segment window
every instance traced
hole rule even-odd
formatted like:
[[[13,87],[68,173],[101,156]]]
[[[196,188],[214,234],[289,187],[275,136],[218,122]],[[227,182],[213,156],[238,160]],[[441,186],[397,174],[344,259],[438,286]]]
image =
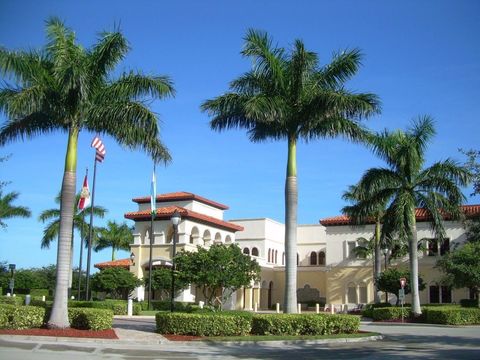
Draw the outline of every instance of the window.
[[[366,284],[362,283],[361,285],[360,283],[359,292],[360,300],[359,302],[364,304],[368,303],[367,294],[367,288]]]
[[[440,255],[442,256],[449,252],[449,239],[447,238],[443,240],[443,241],[440,245],[440,250],[438,244],[438,239],[429,239],[428,242],[428,256],[437,256],[438,254],[439,249],[440,251]]]
[[[452,301],[451,289],[449,287],[445,286],[441,286],[441,302],[444,303],[451,303]]]
[[[429,288],[429,294],[430,292],[429,299],[429,303],[439,303],[440,301],[440,289],[438,285],[431,285]]]
[[[348,258],[353,259],[357,258],[356,257],[355,252],[354,250],[356,246],[356,242],[354,241],[349,241],[347,244],[347,254]]]
[[[250,253],[249,249],[248,248],[244,248],[243,251],[244,254],[249,255]]]
[[[317,253],[315,252],[311,252],[310,257],[310,265],[315,266],[317,265]]]
[[[449,252],[450,248],[449,247],[449,240],[447,237],[442,243],[440,249],[440,255],[442,256]]]
[[[357,299],[356,285],[352,283],[351,282],[348,286],[347,293],[347,303],[353,304],[358,302]]]
[[[320,250],[318,257],[318,263],[319,265],[323,265],[323,267],[326,263],[326,259],[325,252],[321,251]]]
[[[296,263],[298,267],[299,264],[299,255],[297,252]]]
[[[257,248],[255,247],[253,247],[251,252],[252,256],[259,256],[259,253]]]

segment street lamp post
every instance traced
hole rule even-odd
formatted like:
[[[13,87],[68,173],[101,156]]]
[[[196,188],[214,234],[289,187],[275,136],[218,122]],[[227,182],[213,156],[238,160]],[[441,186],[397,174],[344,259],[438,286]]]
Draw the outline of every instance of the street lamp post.
[[[171,220],[173,227],[174,232],[173,237],[173,247],[171,271],[171,307],[170,309],[172,313],[174,310],[174,296],[175,280],[174,276],[175,270],[175,261],[174,259],[176,255],[176,244],[178,240],[178,225],[181,219],[181,216],[177,209],[175,211],[171,217]]]
[[[387,269],[387,258],[389,249],[386,247],[382,249],[383,254],[385,259],[385,272]],[[388,302],[388,293],[389,292],[385,291],[385,301]]]
[[[14,277],[16,265],[14,264],[9,264],[9,269],[11,273],[11,277],[9,285],[11,293],[12,297],[13,296],[14,288]]]

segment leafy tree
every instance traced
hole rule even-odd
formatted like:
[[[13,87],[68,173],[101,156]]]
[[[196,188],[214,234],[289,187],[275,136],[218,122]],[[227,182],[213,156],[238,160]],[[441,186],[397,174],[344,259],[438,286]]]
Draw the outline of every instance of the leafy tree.
[[[448,276],[450,285],[459,288],[467,287],[473,289],[477,295],[477,299],[480,299],[480,242],[476,241],[477,242],[468,242],[460,248],[453,251],[449,252],[437,261],[437,266]]]
[[[466,232],[466,237],[468,242],[480,242],[480,218],[478,217],[476,218],[470,219],[465,222]]]
[[[130,249],[130,245],[133,241],[132,229],[124,222],[122,224],[118,224],[114,221],[108,221],[106,228],[100,228],[97,232],[97,238],[95,242],[94,250],[97,252],[106,248],[112,247],[112,261],[115,261],[115,256],[116,250],[124,250],[128,251]]]
[[[96,291],[109,293],[114,298],[127,299],[129,294],[137,287],[141,285],[142,281],[137,278],[133,273],[123,268],[113,267],[101,270],[92,276],[92,289]]]
[[[0,226],[6,229],[7,225],[4,220],[16,217],[20,217],[27,218],[31,216],[30,210],[26,207],[20,206],[16,206],[12,204],[18,197],[20,193],[12,192],[4,194],[0,188]]]
[[[443,215],[447,213],[454,218],[459,218],[461,214],[460,206],[464,197],[459,186],[465,186],[469,180],[469,172],[456,162],[450,159],[436,163],[425,169],[425,154],[428,143],[435,133],[432,119],[428,116],[415,120],[412,127],[407,131],[384,132],[370,138],[370,144],[376,154],[387,162],[388,168],[373,168],[366,171],[362,177],[359,183],[368,196],[357,204],[357,211],[366,217],[383,204],[389,204],[384,216],[382,231],[385,235],[381,236],[395,236],[401,239],[407,239],[410,265],[412,297],[412,311],[416,316],[421,314],[419,295],[418,268],[418,242],[416,228],[416,207],[422,208],[431,218],[430,224],[433,231],[438,239],[443,240],[445,233],[443,225]]]
[[[410,272],[405,269],[389,268],[381,273],[376,279],[377,288],[380,291],[392,293],[398,296],[398,293],[401,288],[400,282],[400,278],[406,278],[406,284],[404,288],[405,294],[411,293],[411,281]],[[418,280],[418,284],[419,290],[424,290],[426,286],[422,278],[419,275]],[[399,302],[397,297],[397,299],[397,305]]]
[[[0,110],[6,114],[7,120],[0,128],[0,146],[12,141],[50,133],[56,130],[68,134],[64,172],[61,190],[61,207],[57,263],[57,283],[52,311],[47,326],[54,328],[65,328],[69,326],[67,308],[71,245],[74,215],[78,135],[83,131],[109,135],[119,143],[129,148],[140,148],[148,152],[156,162],[170,159],[168,152],[159,139],[159,129],[156,115],[147,106],[146,96],[155,99],[173,95],[174,91],[171,81],[166,76],[147,76],[132,71],[121,73],[116,79],[113,75],[116,65],[124,58],[129,49],[128,42],[119,31],[101,33],[97,41],[89,50],[76,43],[75,33],[56,18],[49,18],[46,25],[48,43],[42,50],[10,51],[4,48],[0,49],[0,72],[7,79],[12,79],[16,84],[5,82],[0,91]]]
[[[480,151],[471,149],[467,151],[460,149],[460,152],[467,156],[467,160],[464,166],[469,170],[472,175],[473,185],[473,192],[470,196],[479,195],[480,193],[480,163],[477,161],[480,157]]]
[[[44,223],[51,220],[44,229],[44,235],[41,241],[41,248],[49,248],[52,242],[58,238],[60,227],[60,220],[61,212],[60,208],[53,208],[51,209],[45,210],[39,215],[38,220]],[[89,223],[83,219],[87,218],[88,219],[92,210],[91,205],[82,211],[78,210],[77,204],[80,198],[80,193],[78,193],[75,198],[73,223],[74,229],[80,232],[82,231],[87,232],[89,228]],[[101,206],[95,205],[93,209],[93,213],[95,217],[103,218],[107,210]],[[61,194],[58,194],[54,202],[60,206],[61,202]],[[73,231],[72,233],[72,240],[73,238]]]
[[[163,268],[159,268],[157,269],[153,269],[152,274],[152,290],[159,291],[166,294],[167,298],[171,298],[171,290],[172,274],[171,269]],[[175,284],[174,282],[175,290],[174,288],[175,296],[179,292],[187,288],[190,283],[184,281],[184,277],[179,277],[177,272],[175,276]],[[145,286],[148,287],[149,283],[149,279],[148,275],[145,279]]]
[[[360,65],[361,55],[358,49],[347,51],[334,55],[331,64],[320,67],[317,54],[306,50],[302,40],[295,40],[293,47],[288,53],[284,48],[274,46],[271,38],[265,33],[249,29],[246,36],[242,55],[252,60],[253,69],[230,83],[230,92],[202,103],[202,110],[207,112],[213,118],[210,123],[211,128],[218,131],[237,128],[246,129],[252,142],[272,140],[286,140],[288,145],[285,188],[285,257],[286,263],[284,308],[287,313],[297,312],[296,289],[297,267],[296,263],[297,205],[298,200],[296,154],[297,142],[342,136],[354,140],[362,140],[366,132],[359,123],[360,119],[379,112],[379,102],[376,95],[365,93],[354,93],[346,89],[345,82],[355,75]]]
[[[227,246],[223,244],[216,244],[207,249],[197,246],[197,252],[190,252],[182,251],[175,258],[176,267],[178,272],[178,278],[182,283],[195,285],[201,287],[204,296],[208,305],[214,306],[218,305],[220,310],[227,299],[228,300],[234,292],[242,287],[249,287],[252,281],[259,280],[260,270],[258,263],[247,255],[243,254],[240,248],[234,244]]]

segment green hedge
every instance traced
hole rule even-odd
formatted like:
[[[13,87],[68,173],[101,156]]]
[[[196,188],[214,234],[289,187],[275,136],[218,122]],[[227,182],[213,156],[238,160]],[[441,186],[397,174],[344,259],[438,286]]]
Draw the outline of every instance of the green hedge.
[[[114,315],[127,315],[127,301],[123,300],[107,300],[103,301],[68,301],[68,308],[89,308],[104,309],[108,309],[113,311]],[[140,315],[141,311],[141,304],[133,302],[133,315]]]
[[[463,307],[479,307],[479,300],[477,299],[461,299],[460,301],[460,305]]]
[[[42,326],[44,322],[45,314],[45,308],[32,306],[17,306],[5,304],[0,304],[0,328],[17,329],[21,329],[38,328]]]
[[[69,308],[68,313],[69,321],[72,328],[88,330],[102,330],[111,329],[113,325],[113,318],[114,314],[112,310],[105,309],[85,308]]]
[[[164,334],[193,335],[194,336],[235,336],[246,335],[250,333],[251,325],[251,319],[242,314],[226,314],[218,315],[222,313],[202,314],[176,313],[159,313],[156,314],[156,322],[157,332]]]
[[[252,325],[252,334],[259,335],[324,335],[342,333],[353,333],[359,331],[360,322],[360,318],[356,316],[346,315],[312,314],[259,314],[253,316]]]
[[[170,311],[171,307],[171,305],[170,301],[158,300],[153,300],[155,301],[151,301],[151,306],[152,310],[161,311]],[[194,311],[194,306],[192,303],[184,302],[174,302],[174,307],[175,311],[186,312],[190,312]],[[133,304],[138,304],[141,306],[141,310],[145,311],[148,310],[148,302],[146,301],[140,301],[142,302],[135,303]]]
[[[451,307],[446,306],[444,307],[437,307],[431,308],[427,307],[422,309],[425,318],[425,322],[435,324],[458,325],[476,325],[480,324],[480,309],[475,308],[471,308]]]
[[[382,320],[392,320],[401,319],[402,317],[402,311],[403,313],[403,317],[405,318],[409,318],[410,316],[410,312],[411,308],[409,307],[395,307],[387,307],[383,308],[377,308],[373,309],[372,314],[372,319],[377,321]]]
[[[0,296],[0,304],[6,304],[15,305],[19,306],[24,304],[24,297],[20,296]]]
[[[49,290],[47,289],[31,289],[30,291],[30,295],[33,297],[37,297],[41,298],[43,296],[48,297],[49,295]]]
[[[367,304],[362,312],[362,316],[370,318],[373,318],[373,310],[377,308],[393,307],[392,306],[390,303],[373,303],[371,304]]]

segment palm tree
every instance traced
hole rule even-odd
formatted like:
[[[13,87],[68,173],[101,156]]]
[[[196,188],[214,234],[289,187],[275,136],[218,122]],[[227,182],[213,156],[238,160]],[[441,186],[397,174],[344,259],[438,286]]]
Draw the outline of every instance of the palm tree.
[[[60,227],[60,218],[61,212],[59,208],[53,208],[51,209],[45,210],[39,215],[38,220],[44,223],[51,220],[44,229],[44,235],[41,241],[41,249],[50,248],[51,243],[58,238]],[[88,217],[93,208],[89,207],[85,208],[83,211],[79,211],[77,205],[81,195],[77,193],[73,211],[74,213],[73,226],[78,232],[87,231],[89,224],[85,221],[84,217]],[[103,218],[107,210],[101,206],[95,205],[93,209],[93,214],[99,218]],[[60,206],[61,202],[61,193],[55,198],[55,202]],[[73,231],[72,233],[72,242],[73,240]]]
[[[116,260],[115,259],[115,254],[116,250],[124,250],[128,251],[130,249],[130,245],[133,241],[132,229],[124,222],[121,224],[119,224],[114,221],[108,221],[107,228],[100,228],[97,233],[97,237],[94,249],[97,252],[106,248],[111,247],[112,249],[112,261]]]
[[[382,219],[385,212],[386,204],[380,204],[367,216],[370,220],[374,220],[375,224],[374,236],[369,246],[372,251],[374,263],[373,270],[373,278],[377,279],[381,272],[381,256],[380,252],[381,244],[381,237]],[[354,224],[363,224],[367,218],[357,209],[357,203],[368,197],[366,190],[362,187],[360,183],[355,186],[350,186],[348,191],[343,194],[343,199],[353,202],[353,204],[342,209],[342,212],[349,216]],[[375,303],[380,303],[380,298],[377,286],[375,285],[374,299]]]
[[[286,262],[284,311],[288,313],[296,313],[296,278],[297,274],[296,255],[297,201],[298,197],[297,186],[296,151],[297,142],[301,139],[308,141],[316,139],[343,136],[352,140],[362,140],[366,132],[359,122],[362,117],[367,117],[379,111],[379,104],[377,96],[365,93],[353,93],[344,88],[344,83],[356,73],[360,65],[361,55],[359,50],[353,50],[334,55],[331,64],[319,67],[317,54],[306,50],[301,40],[296,40],[291,51],[287,53],[285,49],[273,46],[271,38],[264,32],[249,30],[245,38],[245,44],[241,54],[253,60],[253,69],[230,83],[231,91],[214,99],[205,101],[201,108],[214,118],[210,122],[211,128],[218,131],[235,128],[245,128],[252,142],[259,142],[271,139],[288,141],[288,155],[285,188],[285,244]]]
[[[388,168],[373,168],[366,171],[358,184],[370,195],[357,204],[357,211],[365,216],[371,213],[381,204],[389,204],[384,216],[382,232],[386,234],[394,234],[401,239],[407,239],[410,265],[412,297],[412,313],[416,316],[421,315],[418,281],[418,242],[416,230],[416,207],[424,209],[430,217],[432,230],[440,241],[444,239],[443,215],[448,214],[453,218],[457,218],[461,216],[460,206],[464,197],[459,186],[466,186],[470,176],[467,170],[451,159],[434,163],[431,167],[425,168],[425,154],[427,145],[435,133],[433,121],[430,117],[425,116],[414,121],[412,127],[405,132],[399,130],[392,132],[385,131],[377,136],[373,136],[370,140],[372,148],[376,154],[387,162]]]
[[[3,196],[3,192],[0,188],[0,226],[6,229],[7,225],[3,220],[8,219],[15,217],[22,217],[26,218],[31,216],[31,212],[27,207],[19,206],[14,206],[12,203],[18,198],[19,194],[18,192],[13,192],[7,193]]]
[[[83,130],[95,133],[109,135],[122,145],[131,148],[140,148],[148,152],[156,162],[170,159],[168,152],[159,139],[159,130],[156,116],[146,104],[143,97],[162,98],[175,93],[171,82],[166,76],[148,76],[133,72],[124,72],[116,79],[111,75],[115,67],[125,56],[129,49],[128,42],[119,31],[101,33],[95,45],[88,50],[77,44],[74,32],[56,18],[50,18],[46,24],[48,43],[41,51],[10,51],[0,48],[0,71],[15,81],[16,85],[5,84],[0,91],[0,110],[6,113],[8,120],[0,127],[0,145],[12,141],[49,133],[58,130],[68,134],[64,173],[61,190],[61,208],[57,257],[57,281],[53,306],[48,326],[54,328],[65,328],[69,326],[67,308],[69,269],[74,212],[77,159],[77,146],[79,133]]]

